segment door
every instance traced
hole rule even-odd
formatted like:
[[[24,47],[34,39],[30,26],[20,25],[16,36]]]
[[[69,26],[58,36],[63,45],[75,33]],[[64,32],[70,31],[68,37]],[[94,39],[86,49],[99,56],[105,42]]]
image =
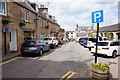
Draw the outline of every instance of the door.
[[[10,32],[10,51],[17,51],[17,38],[16,29],[11,29]]]

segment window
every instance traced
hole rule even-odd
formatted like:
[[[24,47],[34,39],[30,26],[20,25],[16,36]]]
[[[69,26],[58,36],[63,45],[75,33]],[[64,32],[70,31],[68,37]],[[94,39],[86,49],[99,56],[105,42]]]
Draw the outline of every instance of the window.
[[[89,38],[89,41],[96,42],[96,38]]]
[[[43,19],[41,19],[40,22],[40,26],[43,27]]]
[[[98,46],[108,46],[109,43],[107,42],[98,42]],[[96,44],[95,43],[95,45],[96,45]]]
[[[120,42],[113,42],[109,45],[112,46],[120,46]]]
[[[0,14],[2,15],[6,15],[7,11],[6,13],[6,2],[4,2],[0,1]]]
[[[25,11],[25,21],[29,22],[28,21],[28,13],[29,12]]]

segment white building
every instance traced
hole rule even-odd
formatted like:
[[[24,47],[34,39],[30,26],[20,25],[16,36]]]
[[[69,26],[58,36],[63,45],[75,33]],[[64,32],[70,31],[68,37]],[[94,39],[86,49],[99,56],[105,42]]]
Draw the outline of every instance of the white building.
[[[75,31],[67,31],[66,34],[68,39],[75,39]]]

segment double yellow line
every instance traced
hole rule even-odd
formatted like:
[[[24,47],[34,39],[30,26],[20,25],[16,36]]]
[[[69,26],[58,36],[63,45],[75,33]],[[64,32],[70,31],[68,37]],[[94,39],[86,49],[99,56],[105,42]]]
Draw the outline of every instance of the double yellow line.
[[[18,58],[14,58],[12,59],[11,59],[2,63],[0,63],[0,66],[8,63],[12,61],[17,59]]]
[[[63,79],[68,80],[74,75],[78,73],[70,71],[68,72],[63,76],[62,77],[60,80],[64,80]],[[65,79],[65,78],[66,78],[67,79]]]

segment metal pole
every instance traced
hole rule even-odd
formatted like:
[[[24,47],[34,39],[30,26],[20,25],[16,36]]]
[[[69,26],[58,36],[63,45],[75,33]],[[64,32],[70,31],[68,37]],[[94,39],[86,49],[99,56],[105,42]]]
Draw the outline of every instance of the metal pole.
[[[98,45],[98,41],[99,29],[99,23],[97,23],[97,30],[96,43],[96,48],[95,59],[95,63],[97,63],[97,53]]]
[[[6,32],[4,32],[4,44],[5,52],[5,56],[7,54],[6,43]]]

